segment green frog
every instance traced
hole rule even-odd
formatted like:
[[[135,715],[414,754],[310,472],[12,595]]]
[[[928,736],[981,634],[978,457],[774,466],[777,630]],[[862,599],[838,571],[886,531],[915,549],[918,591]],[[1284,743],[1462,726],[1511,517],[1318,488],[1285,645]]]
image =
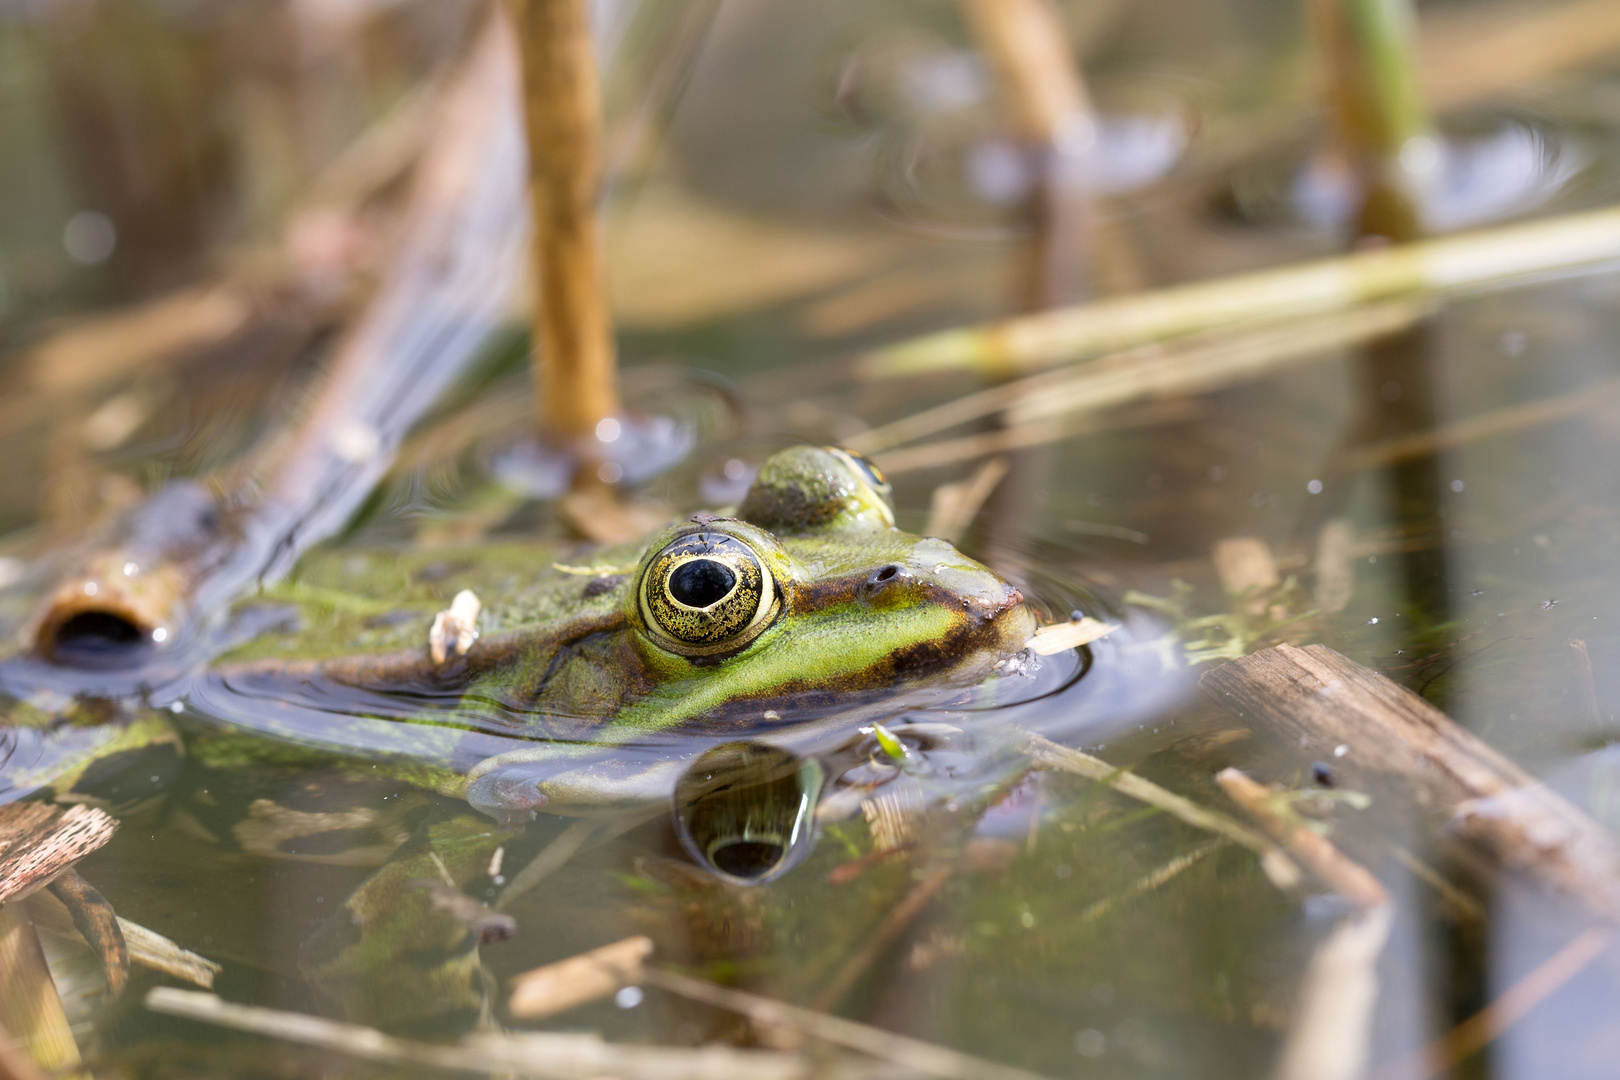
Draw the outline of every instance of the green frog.
[[[280,736],[294,768],[299,747],[359,749],[353,769],[471,809],[416,822],[382,842],[370,827],[365,861],[386,860],[346,903],[346,914],[306,948],[302,967],[354,1019],[397,1026],[481,1001],[476,947],[492,925],[471,923],[443,891],[490,889],[503,851],[537,814],[619,818],[668,808],[683,771],[717,746],[742,742],[812,756],[848,741],[861,723],[962,692],[1007,666],[1034,633],[1035,618],[1017,588],[945,542],[897,530],[889,485],[869,462],[836,448],[794,447],[767,459],[741,503],[729,514],[697,514],[638,543],[555,556],[531,544],[401,553],[316,552],[286,581],[241,604],[232,625],[258,630],[162,694],[146,690],[139,718],[63,766],[50,785],[62,799],[85,798],[109,773],[95,761],[159,746],[200,759],[208,768],[256,767],[264,738],[244,739],[233,730]],[[252,799],[229,829],[236,842],[265,854],[292,854],[312,830],[351,828],[359,818]],[[183,746],[165,719],[172,709],[209,718]],[[42,625],[35,649],[50,660],[53,630]]]

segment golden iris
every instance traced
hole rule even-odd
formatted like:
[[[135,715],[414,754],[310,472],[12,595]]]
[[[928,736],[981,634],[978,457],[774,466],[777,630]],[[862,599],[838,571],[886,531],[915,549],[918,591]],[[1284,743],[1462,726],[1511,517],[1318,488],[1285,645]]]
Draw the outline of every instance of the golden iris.
[[[700,531],[678,538],[655,555],[648,563],[640,585],[640,607],[647,624],[689,653],[735,646],[764,628],[777,606],[775,583],[754,551],[745,542],[722,532]]]

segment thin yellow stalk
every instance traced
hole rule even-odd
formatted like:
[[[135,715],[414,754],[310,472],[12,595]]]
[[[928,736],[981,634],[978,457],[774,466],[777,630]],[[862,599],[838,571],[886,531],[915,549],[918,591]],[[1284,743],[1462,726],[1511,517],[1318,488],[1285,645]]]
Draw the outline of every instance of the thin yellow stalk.
[[[1042,373],[967,396],[854,436],[845,445],[859,453],[872,454],[999,412],[1006,412],[1009,424],[1018,425],[1059,416],[1095,411],[1146,398],[1172,396],[1214,389],[1341,346],[1358,343],[1408,327],[1429,310],[1422,302],[1392,301],[1335,315],[1241,332],[1201,335],[1166,345],[1147,345],[1087,364],[1078,370]]]
[[[533,211],[536,290],[533,317],[533,353],[542,433],[553,439],[572,441],[591,435],[599,422],[619,412],[614,342],[606,296],[602,248],[597,214],[602,168],[600,92],[585,0],[509,0],[520,42],[530,165],[530,188]]]
[[[1358,304],[1410,295],[1448,295],[1503,286],[1536,275],[1593,266],[1620,259],[1620,208],[1605,209],[1352,254],[1087,303],[973,327],[931,334],[871,352],[858,361],[857,372],[866,379],[883,379],[965,369],[994,374],[1030,370],[1215,328],[1239,328],[1340,310]]]

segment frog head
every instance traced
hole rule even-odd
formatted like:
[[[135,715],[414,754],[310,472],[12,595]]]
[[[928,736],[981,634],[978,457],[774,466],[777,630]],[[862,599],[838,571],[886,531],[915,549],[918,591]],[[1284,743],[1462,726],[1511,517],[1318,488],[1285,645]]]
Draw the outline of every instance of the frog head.
[[[702,720],[708,724],[765,722],[767,712],[782,717],[842,705],[911,684],[976,682],[1027,641],[1035,625],[1019,591],[994,572],[958,552],[944,540],[917,537],[896,529],[889,487],[871,464],[842,450],[798,446],[768,459],[734,517],[699,516],[654,536],[621,603],[637,654],[653,686],[620,717],[624,723],[662,727]]]
[[[495,814],[538,809],[564,813],[609,813],[667,798],[683,755],[656,753],[637,763],[622,749],[674,735],[694,753],[715,739],[746,737],[805,747],[807,730],[843,730],[854,716],[911,707],[979,682],[1022,648],[1034,631],[1034,617],[1017,588],[942,540],[911,535],[896,528],[889,487],[874,466],[841,450],[797,446],[769,458],[733,517],[701,514],[657,533],[619,585],[612,615],[617,633],[604,634],[605,620],[561,659],[547,653],[546,689],[526,704],[582,718],[581,746],[622,748],[590,764],[566,765],[553,745],[526,748],[486,760],[469,773],[471,802]],[[610,699],[612,716],[589,718]]]

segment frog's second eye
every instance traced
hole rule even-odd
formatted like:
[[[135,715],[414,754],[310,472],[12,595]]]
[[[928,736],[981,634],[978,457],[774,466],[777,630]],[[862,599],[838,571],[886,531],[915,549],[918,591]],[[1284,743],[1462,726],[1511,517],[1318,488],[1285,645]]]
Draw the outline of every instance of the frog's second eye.
[[[775,582],[755,552],[744,542],[725,533],[704,531],[680,537],[653,556],[647,564],[638,593],[642,614],[649,628],[676,651],[697,655],[742,647],[768,625],[778,606]]]

